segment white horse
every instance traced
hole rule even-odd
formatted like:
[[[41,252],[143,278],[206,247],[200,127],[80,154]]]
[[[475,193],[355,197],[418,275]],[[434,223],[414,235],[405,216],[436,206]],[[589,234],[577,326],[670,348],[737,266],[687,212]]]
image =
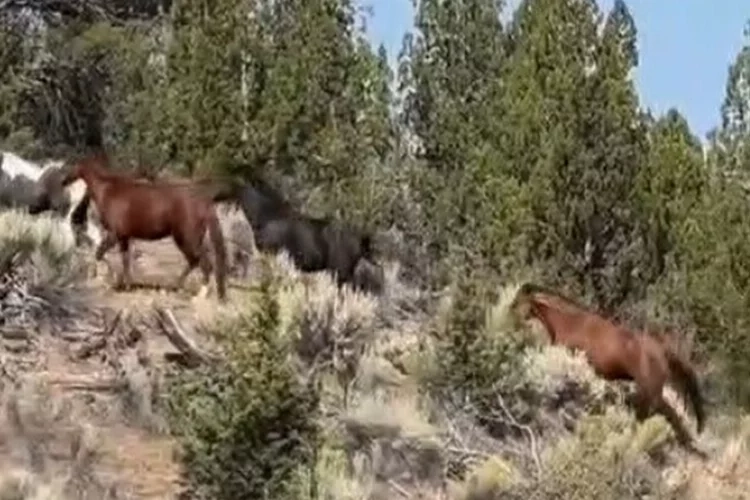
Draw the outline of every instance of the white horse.
[[[11,152],[3,152],[0,162],[3,171],[11,178],[21,175],[33,181],[37,181],[41,175],[42,168],[35,164],[23,159]]]
[[[96,249],[103,237],[98,226],[99,220],[95,205],[88,200],[85,207],[80,207],[87,190],[85,182],[79,179],[66,187],[62,187],[62,179],[65,162],[60,160],[51,160],[44,163],[41,174],[37,182],[38,186],[37,196],[43,201],[43,207],[35,207],[34,212],[38,213],[39,209],[54,210],[58,211],[62,208],[66,222],[65,226],[75,233],[78,225],[85,223],[84,235]],[[80,213],[81,209],[85,209],[85,213]],[[75,240],[77,241],[77,235],[73,234]],[[78,217],[78,221],[73,219]]]
[[[35,186],[37,181],[41,174],[41,167],[33,163],[27,161],[12,153],[3,152],[0,158],[0,206],[7,208],[22,208],[27,207],[33,202]]]
[[[61,170],[66,162],[59,160],[46,160],[41,167],[10,152],[3,152],[0,158],[0,170],[5,178],[4,182],[10,195],[12,205],[19,206],[25,206],[31,213],[39,213],[49,210],[61,213],[66,221],[65,227],[70,231],[70,236],[76,241],[75,229],[72,218],[83,199],[86,192],[86,185],[82,180],[78,180],[66,188],[61,186]],[[96,247],[102,239],[101,232],[94,222],[97,218],[93,204],[88,204],[85,234]],[[24,191],[16,193],[12,191]]]

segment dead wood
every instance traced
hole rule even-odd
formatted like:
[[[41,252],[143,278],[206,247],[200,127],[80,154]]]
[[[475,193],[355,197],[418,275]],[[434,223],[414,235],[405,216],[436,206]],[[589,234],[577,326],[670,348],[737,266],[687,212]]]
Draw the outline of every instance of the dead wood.
[[[177,320],[172,312],[168,309],[157,307],[155,310],[157,321],[162,331],[175,348],[181,353],[184,359],[184,364],[189,367],[196,367],[202,364],[211,364],[214,360],[212,356],[198,348],[186,333]]]

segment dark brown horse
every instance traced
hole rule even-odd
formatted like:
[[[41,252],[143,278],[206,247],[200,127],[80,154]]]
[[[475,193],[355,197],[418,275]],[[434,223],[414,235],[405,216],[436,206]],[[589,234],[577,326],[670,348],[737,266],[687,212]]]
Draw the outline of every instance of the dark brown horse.
[[[693,445],[690,435],[676,412],[663,398],[663,387],[669,381],[677,382],[689,399],[697,422],[697,432],[702,433],[705,419],[704,405],[695,373],[690,364],[663,340],[643,333],[636,333],[621,325],[617,325],[568,298],[546,288],[527,282],[519,290],[511,306],[512,310],[523,320],[533,317],[542,323],[547,331],[552,343],[583,351],[596,374],[605,379],[634,381],[637,388],[636,418],[643,420],[655,412],[661,413],[674,429],[679,440],[690,449],[702,455]]]
[[[380,294],[383,290],[383,268],[375,262],[371,235],[339,219],[312,217],[301,213],[294,207],[268,181],[256,175],[249,182],[216,184],[211,192],[213,199],[223,201],[229,199],[231,193],[247,219],[252,229],[257,247],[260,251],[274,253],[284,250],[289,253],[296,267],[303,272],[314,272],[326,270],[332,273],[339,287],[347,283],[355,289]]]
[[[100,261],[109,249],[118,243],[122,257],[123,270],[114,288],[131,288],[130,265],[130,239],[155,240],[170,236],[188,261],[186,267],[178,279],[176,288],[181,288],[190,272],[199,265],[203,274],[203,283],[207,286],[212,268],[204,242],[207,229],[214,247],[216,256],[216,279],[218,296],[223,301],[226,296],[226,249],[212,198],[199,186],[184,182],[177,183],[142,180],[108,170],[109,162],[106,153],[97,153],[74,163],[67,171],[63,183],[64,187],[79,178],[86,182],[87,190],[99,213],[102,225],[106,233],[95,254],[96,261]]]

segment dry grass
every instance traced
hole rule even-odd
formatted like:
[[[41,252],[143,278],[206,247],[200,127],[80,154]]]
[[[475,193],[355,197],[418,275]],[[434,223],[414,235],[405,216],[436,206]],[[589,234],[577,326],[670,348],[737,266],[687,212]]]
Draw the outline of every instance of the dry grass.
[[[39,215],[33,216],[24,211],[14,209],[0,212],[0,246],[11,240],[30,239],[38,250],[48,250],[62,256],[73,251],[75,244],[74,236],[69,224],[66,224],[64,219],[49,215]]]
[[[711,453],[707,464],[689,457],[676,448],[672,431],[659,416],[638,424],[625,406],[622,386],[598,379],[582,355],[549,345],[537,324],[528,331],[518,331],[507,310],[519,285],[513,283],[499,289],[499,300],[487,311],[486,328],[490,335],[520,335],[528,344],[521,356],[519,378],[538,399],[531,422],[517,422],[517,434],[499,438],[490,436],[472,417],[424,394],[418,383],[433,353],[429,333],[434,322],[446,321],[453,298],[448,292],[437,300],[402,282],[398,264],[384,264],[385,294],[379,298],[337,287],[328,273],[300,274],[285,253],[275,257],[251,254],[248,278],[239,277],[226,305],[211,299],[169,298],[188,311],[184,315],[199,323],[211,323],[245,313],[257,296],[251,285],[266,271],[277,280],[281,322],[278,334],[293,342],[304,369],[316,367],[324,372],[324,425],[330,435],[319,454],[316,471],[321,497],[333,500],[357,500],[406,497],[431,499],[486,500],[498,498],[597,498],[659,486],[663,498],[740,499],[750,488],[750,419],[713,419],[700,441]],[[0,422],[0,499],[51,499],[108,498],[116,488],[121,498],[170,498],[179,472],[171,457],[171,440],[122,423],[118,428],[99,428],[65,398],[33,383],[15,391],[4,390],[4,414]],[[72,236],[57,219],[0,212],[0,242],[30,240],[41,269],[58,259],[73,259]],[[139,414],[158,418],[151,404],[154,387],[146,370],[129,370],[131,396]],[[244,248],[251,243],[240,230],[241,214],[229,211],[221,216],[225,233],[234,232],[232,243]],[[687,419],[682,401],[669,389],[666,398]],[[123,305],[138,306],[130,296],[121,298]],[[160,268],[155,259],[144,271]],[[149,295],[151,301],[162,301],[161,296]],[[505,397],[510,408],[515,395]],[[111,431],[117,434],[113,440],[104,435]]]
[[[17,498],[45,498],[100,499],[111,498],[117,487],[116,483],[102,481],[97,474],[96,469],[101,456],[102,437],[99,431],[88,423],[76,409],[70,400],[54,394],[48,386],[29,377],[18,389],[4,391],[3,416],[0,420],[0,432],[6,445],[3,455],[5,463],[3,469],[11,472],[3,478],[3,492],[15,492]],[[15,498],[10,496],[0,498]]]

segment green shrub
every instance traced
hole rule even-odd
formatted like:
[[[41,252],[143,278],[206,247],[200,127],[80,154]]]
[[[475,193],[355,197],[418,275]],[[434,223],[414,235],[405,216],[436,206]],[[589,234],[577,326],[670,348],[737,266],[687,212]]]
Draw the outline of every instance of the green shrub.
[[[668,433],[668,424],[660,417],[650,419],[634,427],[632,419],[627,413],[611,408],[605,415],[589,415],[579,421],[574,434],[564,438],[546,450],[541,458],[543,474],[535,480],[524,485],[516,485],[496,498],[525,498],[535,500],[560,499],[592,500],[641,498],[655,493],[659,487],[659,474],[648,460],[647,454],[654,451],[665,443],[665,432]]]
[[[434,333],[437,338],[433,359],[433,364],[424,382],[439,399],[452,401],[455,405],[472,411],[485,426],[494,427],[493,419],[485,418],[498,411],[498,394],[505,395],[513,393],[520,381],[518,375],[522,372],[520,364],[521,356],[525,343],[522,337],[510,333],[493,331],[492,324],[492,306],[497,300],[488,282],[472,273],[459,280],[453,303],[445,319],[439,323]],[[489,429],[502,433],[503,429]]]
[[[278,338],[279,317],[275,289],[266,281],[260,285],[255,306],[248,313],[217,326],[212,332],[225,352],[225,359],[213,366],[178,375],[171,383],[168,402],[173,431],[179,438],[182,449],[181,458],[191,498],[231,499],[258,498],[287,498],[301,467],[312,467],[318,438],[317,418],[318,398],[317,391],[300,381],[288,361],[289,347]]]

